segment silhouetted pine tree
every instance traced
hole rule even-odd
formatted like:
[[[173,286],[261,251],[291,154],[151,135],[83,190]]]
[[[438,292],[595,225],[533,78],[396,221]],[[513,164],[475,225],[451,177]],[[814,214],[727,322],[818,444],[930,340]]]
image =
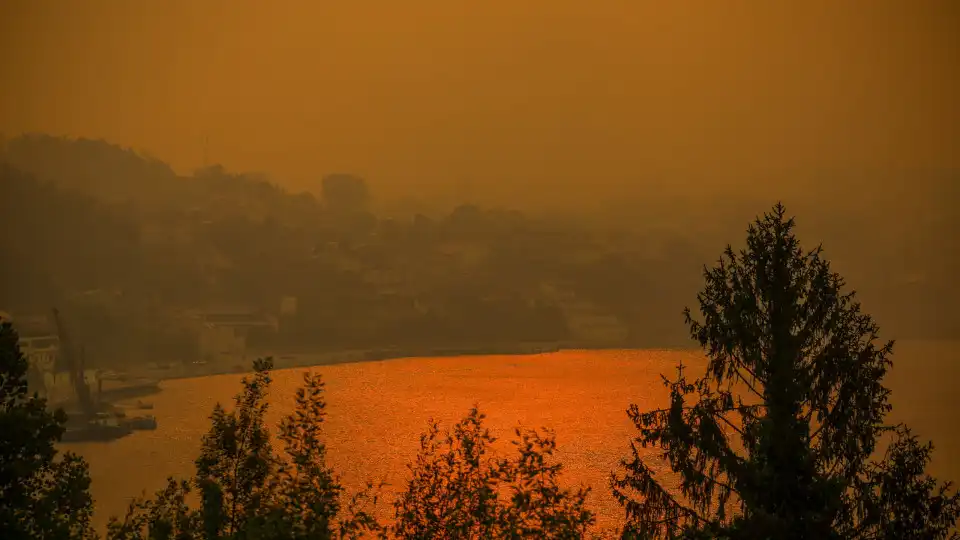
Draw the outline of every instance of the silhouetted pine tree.
[[[905,427],[885,425],[889,391],[881,382],[891,363],[892,342],[878,344],[878,326],[861,310],[853,292],[844,292],[844,280],[831,270],[820,249],[803,251],[794,235],[794,219],[787,219],[781,204],[748,227],[746,248],[738,253],[729,247],[715,268],[704,270],[705,287],[698,296],[703,322],[693,319],[688,308],[684,313],[692,336],[705,350],[709,361],[703,376],[690,381],[681,363],[676,380],[663,379],[672,394],[668,408],[643,412],[634,404],[627,411],[640,433],[633,443],[632,459],[622,461],[624,475],[612,475],[612,489],[626,512],[625,538],[673,537],[810,539],[833,538],[935,539],[949,536],[960,514],[960,499],[923,472],[932,446],[920,444]],[[654,471],[658,462],[667,464],[678,479],[678,490]],[[872,461],[888,435],[893,440],[882,459]]]

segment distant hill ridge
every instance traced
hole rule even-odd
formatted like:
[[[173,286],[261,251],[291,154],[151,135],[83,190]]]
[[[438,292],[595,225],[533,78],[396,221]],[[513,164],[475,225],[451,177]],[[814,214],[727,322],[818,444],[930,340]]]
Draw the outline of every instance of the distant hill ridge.
[[[102,140],[61,137],[42,134],[26,134],[6,141],[0,159],[17,169],[45,182],[50,182],[60,187],[86,194],[104,203],[128,205],[142,212],[176,209],[185,212],[201,210],[217,214],[241,213],[248,217],[281,217],[316,206],[317,202],[308,194],[294,195],[266,180],[262,175],[229,173],[219,164],[199,170],[189,176],[178,175],[167,163],[143,153]]]

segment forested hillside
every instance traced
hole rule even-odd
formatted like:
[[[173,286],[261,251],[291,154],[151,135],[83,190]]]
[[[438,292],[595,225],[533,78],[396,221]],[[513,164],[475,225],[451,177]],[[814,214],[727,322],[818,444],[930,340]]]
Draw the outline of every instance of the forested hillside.
[[[519,211],[462,205],[440,215],[377,216],[371,209],[372,196],[363,180],[346,174],[328,177],[319,193],[290,193],[259,175],[232,173],[217,165],[180,177],[160,161],[102,141],[30,135],[8,141],[2,158],[0,243],[9,278],[0,292],[0,306],[18,312],[42,312],[54,305],[66,306],[99,356],[127,361],[179,354],[190,347],[176,321],[183,311],[210,306],[245,306],[277,314],[282,297],[296,297],[298,309],[268,345],[299,347],[372,347],[415,345],[447,346],[539,341],[611,346],[669,346],[686,342],[678,331],[676,307],[694,291],[717,234],[726,234],[727,222],[742,222],[735,208],[722,206],[683,227],[684,212],[678,208],[672,223],[638,211],[629,225],[615,226],[582,218],[532,216]],[[945,191],[910,229],[886,230],[887,250],[845,243],[845,232],[857,227],[834,205],[818,215],[808,210],[813,238],[821,238],[845,272],[865,284],[865,301],[880,304],[888,290],[906,291],[875,309],[901,335],[947,336],[956,331],[955,317],[924,317],[930,306],[949,299],[956,261],[942,255],[957,243],[938,233],[956,222]],[[853,207],[863,216],[882,221],[867,208]],[[916,199],[902,204],[928,204]]]

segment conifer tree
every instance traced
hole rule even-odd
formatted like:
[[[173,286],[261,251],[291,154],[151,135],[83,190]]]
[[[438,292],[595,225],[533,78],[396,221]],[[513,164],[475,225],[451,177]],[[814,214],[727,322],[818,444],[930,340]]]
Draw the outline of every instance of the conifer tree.
[[[612,475],[612,488],[626,515],[625,538],[777,538],[912,539],[957,538],[954,527],[960,514],[960,497],[924,473],[932,447],[919,442],[905,426],[884,423],[891,406],[883,378],[891,364],[892,342],[879,342],[878,328],[824,257],[820,247],[804,252],[794,234],[794,221],[780,204],[748,227],[746,248],[736,253],[729,245],[715,267],[704,270],[705,287],[698,296],[702,322],[684,310],[690,333],[707,354],[706,373],[691,380],[684,365],[679,365],[676,378],[662,380],[670,390],[670,406],[646,412],[631,404],[628,414],[640,433],[632,444],[632,456],[622,462],[622,473]],[[656,471],[664,465],[673,473],[670,481]]]

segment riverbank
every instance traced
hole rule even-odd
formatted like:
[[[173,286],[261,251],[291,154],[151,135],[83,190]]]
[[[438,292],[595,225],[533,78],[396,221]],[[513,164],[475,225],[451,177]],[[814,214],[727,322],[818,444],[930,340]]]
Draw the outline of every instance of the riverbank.
[[[420,435],[434,419],[446,430],[475,404],[480,404],[494,435],[503,437],[503,451],[515,452],[508,441],[518,423],[530,427],[546,426],[556,430],[565,486],[593,486],[590,503],[603,524],[615,524],[622,511],[605,487],[637,432],[623,411],[632,402],[645,411],[669,404],[669,391],[662,386],[660,375],[673,373],[678,361],[690,366],[703,360],[702,352],[694,349],[667,351],[663,349],[595,351],[577,344],[560,352],[515,359],[510,356],[443,358],[364,364],[365,354],[343,355],[328,350],[320,360],[344,364],[334,368],[316,367],[315,371],[324,375],[328,415],[324,428],[330,466],[340,474],[349,491],[362,488],[369,479],[388,481],[393,486],[404,486],[408,464],[416,460]],[[204,434],[210,429],[209,413],[218,402],[229,406],[239,388],[236,378],[169,380],[161,392],[150,398],[159,428],[154,432],[139,432],[108,444],[96,443],[63,444],[61,449],[77,452],[89,461],[96,507],[94,522],[102,532],[110,515],[123,516],[131,497],[164,488],[168,476],[189,477]],[[960,403],[953,381],[960,377],[960,342],[899,342],[888,382],[894,408],[888,419],[891,423],[906,422],[924,440],[932,440],[936,446],[928,473],[941,480],[960,479],[960,434],[955,429]],[[302,384],[302,371],[275,371],[267,423],[272,427],[294,409],[294,393]],[[384,490],[384,501],[389,501],[395,487]],[[296,351],[278,351],[285,356]]]
[[[578,342],[566,342],[536,342],[501,344],[487,344],[474,346],[392,347],[365,349],[312,350],[251,350],[241,357],[224,358],[209,362],[175,363],[160,367],[131,371],[130,376],[160,380],[171,380],[203,377],[226,374],[250,372],[254,358],[273,357],[274,369],[287,369],[364,362],[382,361],[405,358],[422,357],[426,358],[437,357],[546,354],[570,349],[591,350],[602,350],[618,346]]]
[[[363,487],[367,480],[388,482],[382,492],[381,519],[388,520],[392,514],[390,504],[407,479],[407,464],[415,463],[421,435],[435,419],[447,430],[477,403],[487,417],[485,424],[500,440],[491,451],[504,456],[517,452],[509,441],[518,422],[532,428],[543,426],[559,430],[565,486],[596,485],[590,505],[610,523],[618,515],[614,500],[602,487],[621,456],[623,441],[629,441],[632,427],[622,410],[637,398],[637,386],[655,388],[655,392],[642,392],[643,403],[660,404],[667,391],[658,385],[660,368],[690,358],[690,354],[623,351],[597,352],[566,351],[525,356],[502,353],[537,353],[537,347],[488,347],[493,356],[431,357],[382,362],[366,362],[391,351],[317,357],[309,354],[301,359],[339,364],[306,368],[276,370],[271,374],[270,407],[264,422],[273,429],[285,415],[294,412],[296,390],[302,386],[302,374],[307,368],[323,376],[328,415],[322,428],[329,466],[335,469],[350,494]],[[159,428],[154,432],[140,432],[108,444],[94,443],[64,444],[61,449],[79,453],[89,461],[96,508],[93,520],[101,531],[110,515],[124,515],[130,497],[162,489],[168,476],[187,478],[195,469],[194,461],[210,426],[209,413],[218,402],[229,407],[239,389],[238,376],[185,379],[163,382],[164,390],[150,398]]]

